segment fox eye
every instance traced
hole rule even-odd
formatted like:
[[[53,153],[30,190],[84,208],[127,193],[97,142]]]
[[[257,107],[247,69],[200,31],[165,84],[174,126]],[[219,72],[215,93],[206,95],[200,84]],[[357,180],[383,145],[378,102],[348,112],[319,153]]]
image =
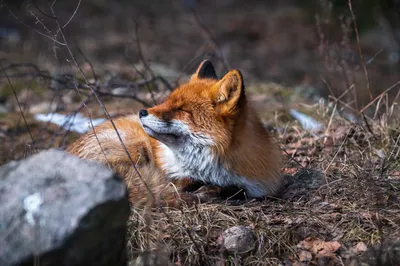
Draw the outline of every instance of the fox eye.
[[[178,108],[178,111],[180,111],[190,114],[191,112],[187,109],[181,106],[181,107]]]

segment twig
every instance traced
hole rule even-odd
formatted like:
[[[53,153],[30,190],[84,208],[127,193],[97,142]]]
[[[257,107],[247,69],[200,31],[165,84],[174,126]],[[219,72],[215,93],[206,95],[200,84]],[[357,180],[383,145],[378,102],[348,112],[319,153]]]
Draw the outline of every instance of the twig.
[[[382,49],[380,50],[373,55],[366,63],[368,65],[374,61],[372,60],[376,60],[375,59],[378,55],[384,51],[384,49]]]
[[[398,81],[380,94],[374,99],[363,108],[359,111],[359,114],[363,113],[366,109],[367,109],[375,102],[386,93],[388,92],[397,86],[400,85],[400,81]]]
[[[139,37],[139,32],[138,23],[135,21],[134,20],[135,28],[136,44],[137,46],[139,57],[145,69],[149,72],[153,79],[155,78],[155,75],[153,71],[150,67],[147,62],[144,58],[144,56],[142,52],[141,45]],[[146,86],[151,95],[152,100],[154,104],[158,104],[156,100],[153,92],[149,85],[147,83],[147,86]],[[142,78],[146,79],[145,78],[144,75]],[[137,73],[141,74],[140,72]]]
[[[62,27],[63,30],[72,20],[76,14],[80,6],[81,2],[81,0],[79,0],[77,6],[74,11],[70,18],[69,19]]]
[[[397,137],[397,139],[392,150],[389,155],[388,160],[389,162],[391,158],[394,153],[395,150],[398,145],[400,138],[400,133]],[[400,150],[400,144],[399,146],[399,152]]]
[[[228,62],[224,56],[216,41],[211,32],[202,22],[198,16],[194,9],[189,9],[196,23],[209,43],[211,44],[222,63],[226,71],[230,69],[230,66]]]
[[[127,94],[115,94],[107,92],[100,91],[96,90],[97,94],[103,96],[110,96],[118,98],[131,98],[142,104],[142,105],[147,108],[152,106],[151,105],[145,101],[133,95]]]
[[[147,86],[147,84],[155,82],[158,80],[160,81],[171,90],[172,89],[166,80],[159,76],[155,76],[155,77],[149,80],[143,80],[135,82],[121,83],[101,84],[97,85],[96,82],[87,84],[78,84],[78,88],[83,89],[90,89],[89,85],[96,85],[95,89],[98,94],[104,96],[110,96],[118,98],[130,98],[140,103],[146,107],[150,107],[152,105],[147,102],[132,94],[116,94],[109,92],[103,91],[100,89],[117,88],[115,87],[134,88],[138,88],[142,86]],[[34,77],[39,77],[47,80],[54,81],[65,86],[68,89],[73,89],[68,87],[67,86],[68,82],[61,78],[56,78],[51,76],[48,71],[40,70],[36,65],[32,64],[11,64],[3,68],[5,70],[16,69],[25,67],[32,68],[37,72],[14,73],[14,74],[0,75],[0,79],[15,78],[22,78],[30,76]],[[78,47],[78,50],[84,58],[86,62],[90,65],[91,71],[95,80],[99,80],[92,64],[82,52]]]
[[[202,251],[195,240],[194,239],[188,227],[184,225],[183,227],[189,237],[196,249],[199,255],[200,264],[206,263],[205,262],[203,258],[203,253]],[[182,209],[180,210],[183,216],[185,217],[185,214]]]
[[[40,69],[37,65],[30,63],[22,63],[18,64],[10,64],[3,69],[8,70],[14,68],[18,68],[23,67],[32,68],[37,72],[42,73],[50,73],[46,70],[40,70]]]
[[[353,11],[352,4],[351,0],[348,0],[349,9],[351,13],[352,18],[355,32],[356,36],[358,49],[359,53],[362,63],[366,80],[367,84],[367,88],[369,92],[371,101],[373,99],[373,95],[371,90],[369,77],[367,68],[362,50],[361,48],[359,34],[357,25],[355,15]]]
[[[181,78],[185,75],[185,73],[189,68],[193,66],[193,64],[199,60],[199,59],[204,58],[204,56],[207,54],[204,52],[202,52],[197,55],[196,55],[187,63],[186,64],[181,70],[181,74],[176,78],[174,83],[176,83],[177,84]],[[196,54],[203,49],[204,44],[194,53]]]
[[[43,11],[34,3],[33,5],[40,13],[46,17],[47,17],[54,20],[55,18],[52,16],[48,14]]]
[[[333,162],[336,158],[338,154],[341,150],[345,142],[346,142],[349,135],[351,131],[351,128],[347,133],[345,137],[337,151],[332,159],[329,163],[327,167],[324,169],[324,173],[326,176],[326,173],[330,167]]]
[[[25,125],[25,126],[28,132],[31,139],[33,148],[37,151],[36,145],[33,137],[27,122],[25,116],[18,98],[17,94],[13,85],[8,77],[6,72],[1,63],[0,62],[0,67],[1,67],[4,74],[5,75],[12,90],[17,103],[19,108],[20,113],[24,121]]]
[[[368,130],[372,135],[373,137],[374,135],[374,134],[366,118],[364,113],[361,114],[366,125]]]
[[[394,108],[395,104],[400,97],[400,89],[394,98],[393,103],[392,101],[392,105],[390,109],[394,110]]]
[[[95,79],[95,83],[97,84],[98,79],[94,69],[94,67],[92,63],[86,56],[82,51],[78,45],[76,45],[76,48],[79,53],[89,65],[94,79]]]
[[[70,120],[75,118],[76,114],[84,107],[88,105],[87,104],[91,98],[92,94],[89,94],[80,104],[65,120],[64,122],[59,128],[53,135],[51,139],[49,140],[48,144],[48,148],[50,148],[52,146],[56,136],[69,124],[71,124]],[[67,129],[66,129],[64,134],[62,138],[63,143],[67,135],[70,131],[70,127]]]
[[[328,88],[328,89],[333,97],[336,97],[334,92],[333,91],[331,87],[325,78],[321,75],[320,76],[320,77],[325,84]]]
[[[286,155],[290,156],[290,160],[292,160],[296,163],[303,169],[306,168],[302,166],[301,163],[298,162],[294,157],[295,156],[290,155],[286,150],[281,148],[281,150],[283,150],[286,154]]]
[[[328,135],[333,119],[335,113],[337,108],[337,103],[336,105],[335,103],[334,108],[332,112],[327,126],[325,131],[325,135]]]
[[[66,46],[66,43],[63,43],[57,40],[51,36],[47,35],[36,29],[28,25],[22,21],[10,10],[9,11],[9,12],[18,22],[32,30],[42,36],[45,37],[62,46]]]

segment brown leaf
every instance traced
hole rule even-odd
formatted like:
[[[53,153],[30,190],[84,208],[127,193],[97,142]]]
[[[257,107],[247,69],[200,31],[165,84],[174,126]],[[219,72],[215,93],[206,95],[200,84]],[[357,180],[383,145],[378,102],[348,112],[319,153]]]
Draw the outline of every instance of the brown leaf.
[[[359,216],[361,219],[370,220],[374,218],[375,214],[370,212],[361,212],[360,211]]]
[[[392,179],[397,180],[399,180],[400,178],[400,170],[394,170],[390,172],[389,175]]]
[[[297,171],[297,168],[282,168],[281,171],[282,174],[290,175],[294,175]]]
[[[337,241],[330,241],[326,242],[322,240],[316,239],[309,237],[302,241],[297,245],[298,248],[309,251],[313,254],[317,255],[317,257],[326,257],[335,256],[335,252],[341,247],[341,244]]]

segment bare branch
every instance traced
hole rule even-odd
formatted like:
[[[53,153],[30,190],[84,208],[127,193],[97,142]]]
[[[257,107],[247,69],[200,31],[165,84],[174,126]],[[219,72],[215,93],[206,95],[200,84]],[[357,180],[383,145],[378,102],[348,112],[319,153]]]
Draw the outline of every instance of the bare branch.
[[[216,41],[211,32],[201,21],[194,9],[190,9],[190,11],[194,19],[194,20],[200,29],[207,40],[212,46],[216,52],[216,53],[218,57],[221,61],[226,71],[230,69],[230,66],[228,62],[224,56]]]
[[[62,46],[65,46],[66,44],[61,42],[57,40],[51,36],[47,35],[32,27],[28,25],[24,22],[19,19],[10,9],[9,12],[18,22],[32,30],[40,35],[49,39],[58,44]]]
[[[367,109],[378,100],[391,90],[399,85],[400,85],[400,81],[397,82],[384,91],[376,97],[374,98],[376,99],[372,99],[370,103],[369,103],[363,108],[359,111],[359,115],[360,114],[362,113]]]
[[[79,0],[76,8],[73,13],[69,19],[62,27],[62,29],[66,27],[72,20],[76,14],[80,6],[81,2],[81,0]]]
[[[356,36],[358,49],[359,53],[362,63],[366,80],[367,84],[367,88],[369,92],[371,101],[373,100],[373,95],[371,89],[369,77],[367,68],[362,50],[361,48],[359,34],[357,25],[355,15],[353,11],[352,4],[351,0],[348,0],[348,3],[352,18],[355,32]]]
[[[0,66],[4,74],[7,78],[9,84],[12,90],[17,103],[19,108],[20,113],[24,121],[25,125],[25,126],[28,132],[32,142],[32,145],[37,152],[37,150],[36,145],[33,137],[27,122],[25,116],[18,98],[17,94],[13,85],[8,77],[6,72],[1,63]]]

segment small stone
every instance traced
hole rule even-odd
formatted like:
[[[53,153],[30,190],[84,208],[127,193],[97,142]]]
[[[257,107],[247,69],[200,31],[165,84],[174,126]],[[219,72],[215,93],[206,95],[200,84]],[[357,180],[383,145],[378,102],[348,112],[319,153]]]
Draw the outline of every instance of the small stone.
[[[162,252],[150,251],[144,251],[134,260],[130,262],[129,262],[128,266],[172,266],[172,264],[168,259],[168,255]]]
[[[244,254],[252,251],[255,249],[256,237],[252,231],[248,228],[244,226],[236,226],[229,228],[222,233],[221,238],[221,244],[228,252],[233,253]]]
[[[367,249],[367,248],[366,244],[362,242],[358,242],[353,248],[352,251],[356,254],[358,255],[364,253]]]
[[[8,113],[8,109],[4,104],[0,104],[0,114],[7,114]]]

